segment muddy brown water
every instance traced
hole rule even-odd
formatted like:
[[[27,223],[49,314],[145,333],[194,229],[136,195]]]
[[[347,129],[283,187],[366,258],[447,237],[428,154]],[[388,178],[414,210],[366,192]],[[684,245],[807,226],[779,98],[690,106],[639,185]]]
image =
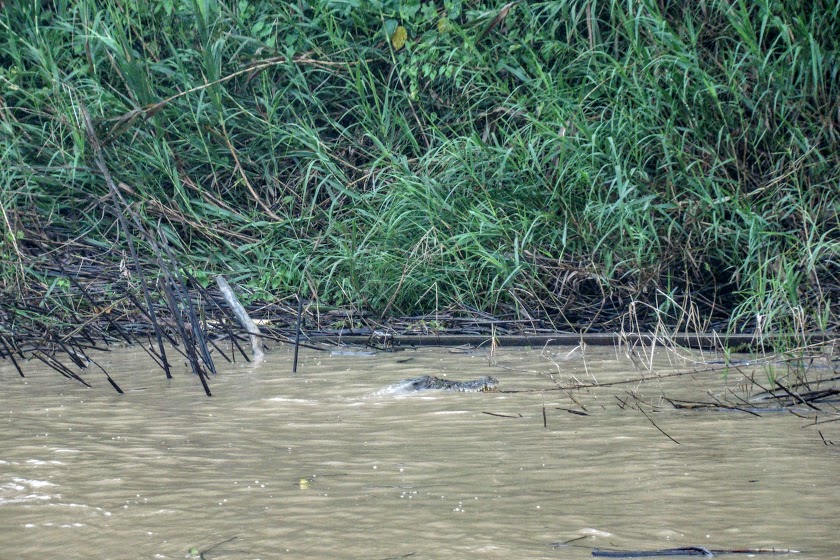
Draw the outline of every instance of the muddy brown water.
[[[782,558],[811,559],[840,558],[840,421],[821,424],[783,412],[756,416],[732,412],[675,410],[660,399],[663,395],[701,401],[728,394],[746,395],[749,374],[765,380],[765,371],[747,367],[723,375],[691,364],[700,355],[663,351],[631,359],[620,349],[501,349],[493,359],[483,349],[469,355],[428,348],[365,357],[304,352],[297,376],[291,375],[291,351],[280,347],[259,367],[217,364],[221,372],[210,380],[214,397],[205,397],[196,379],[182,366],[169,382],[142,351],[127,349],[104,354],[99,361],[127,392],[114,394],[101,374],[85,373],[95,386],[90,390],[30,363],[23,381],[8,362],[0,365],[0,559],[58,558],[188,558],[193,547],[207,559],[332,558],[386,559],[512,558],[589,559],[593,547],[641,550],[693,546],[715,549],[772,547],[802,551]],[[535,390],[478,394],[428,393],[407,396],[377,395],[379,388],[424,373],[462,380],[492,374],[504,390]],[[569,393],[555,390],[555,381],[567,385],[574,381],[602,385]],[[633,394],[647,403],[664,405],[641,413]],[[644,377],[646,382],[604,385]],[[587,417],[566,412],[586,408]],[[691,375],[660,377],[695,370]],[[576,539],[572,546],[553,545]]]

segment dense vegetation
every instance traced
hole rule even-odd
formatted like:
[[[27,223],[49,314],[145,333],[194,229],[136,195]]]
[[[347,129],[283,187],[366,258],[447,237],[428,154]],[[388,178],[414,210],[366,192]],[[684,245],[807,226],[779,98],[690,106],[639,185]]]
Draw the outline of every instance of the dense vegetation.
[[[6,1],[0,11],[0,206],[3,229],[0,289],[6,302],[27,301],[66,322],[85,307],[58,294],[74,292],[74,285],[47,272],[54,255],[67,267],[130,260],[125,236],[137,237],[141,256],[152,251],[135,226],[119,224],[117,207],[133,214],[199,283],[221,272],[258,300],[269,301],[301,291],[325,304],[358,308],[389,317],[451,308],[538,319],[553,328],[632,329],[658,321],[672,328],[747,332],[834,331],[840,320],[840,10],[838,1],[752,0],[673,1],[305,0],[264,2],[201,0]],[[85,122],[87,112],[125,205],[116,204],[98,166]]]

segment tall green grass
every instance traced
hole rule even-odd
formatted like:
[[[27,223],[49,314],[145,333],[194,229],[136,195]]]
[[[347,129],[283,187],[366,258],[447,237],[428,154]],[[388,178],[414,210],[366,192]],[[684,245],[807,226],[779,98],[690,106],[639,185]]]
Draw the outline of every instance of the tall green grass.
[[[7,294],[44,281],[25,239],[46,232],[56,240],[86,238],[121,255],[123,241],[104,184],[95,171],[78,113],[82,103],[96,120],[109,164],[128,201],[196,278],[222,272],[263,300],[302,291],[326,302],[396,315],[460,306],[511,316],[540,316],[561,329],[571,301],[618,301],[619,316],[636,300],[667,324],[680,328],[775,332],[837,329],[840,291],[840,3],[830,2],[711,0],[694,4],[670,1],[546,1],[540,2],[345,0],[274,2],[68,0],[49,2],[8,2],[0,12],[1,155],[0,201],[4,231],[0,285]],[[399,25],[407,29],[408,41],[399,51],[389,40]]]

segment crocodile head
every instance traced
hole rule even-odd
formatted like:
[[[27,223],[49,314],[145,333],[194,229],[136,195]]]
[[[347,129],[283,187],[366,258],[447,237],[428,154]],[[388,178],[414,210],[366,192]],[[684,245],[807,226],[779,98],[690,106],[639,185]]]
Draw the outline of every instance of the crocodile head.
[[[451,388],[458,391],[467,392],[492,392],[497,390],[499,383],[497,379],[489,376],[485,376],[474,380],[461,382],[455,382]]]

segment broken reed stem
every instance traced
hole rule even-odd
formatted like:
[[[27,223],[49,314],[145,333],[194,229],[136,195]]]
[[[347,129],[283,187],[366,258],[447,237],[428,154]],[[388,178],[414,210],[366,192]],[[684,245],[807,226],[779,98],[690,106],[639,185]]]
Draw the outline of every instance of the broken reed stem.
[[[660,432],[677,445],[681,445],[679,441],[678,441],[672,437],[656,424],[652,419],[643,409],[643,404],[638,397],[634,394],[628,393],[637,403],[637,410]]]
[[[84,103],[79,98],[79,107],[88,140],[93,148],[95,162],[109,189],[120,226],[124,232],[135,269],[141,284],[148,313],[156,335],[160,360],[167,378],[172,379],[170,364],[167,359],[163,342],[162,330],[158,324],[154,310],[150,292],[128,225],[123,210],[127,205],[118,190],[104,160],[101,145],[96,134],[90,115]],[[139,222],[134,224],[139,227]]]
[[[292,373],[297,373],[298,357],[298,353],[300,344],[301,324],[302,313],[303,305],[303,301],[299,293],[298,296],[298,302],[297,319],[295,333],[295,339],[294,356]]]
[[[119,223],[125,234],[137,274],[141,281],[147,308],[156,334],[161,359],[168,379],[172,377],[162,340],[162,332],[155,316],[150,293],[125,215],[129,214],[135,227],[144,237],[153,249],[165,279],[162,289],[170,311],[185,347],[190,365],[194,373],[198,376],[207,396],[212,396],[207,381],[207,374],[199,361],[199,352],[204,365],[215,374],[215,369],[196,313],[188,291],[178,271],[174,257],[166,245],[159,245],[153,237],[145,230],[120,193],[105,162],[101,144],[97,136],[89,113],[83,102],[79,98],[78,103],[86,135],[93,149],[95,163],[109,188]],[[179,303],[185,307],[190,323],[190,332],[186,328],[179,307]],[[168,263],[164,258],[165,253]]]
[[[14,339],[10,338],[8,346],[4,336],[0,334],[0,346],[3,346],[0,349],[0,358],[6,357],[10,358],[14,366],[18,372],[21,378],[26,378],[20,366],[14,356]]]

